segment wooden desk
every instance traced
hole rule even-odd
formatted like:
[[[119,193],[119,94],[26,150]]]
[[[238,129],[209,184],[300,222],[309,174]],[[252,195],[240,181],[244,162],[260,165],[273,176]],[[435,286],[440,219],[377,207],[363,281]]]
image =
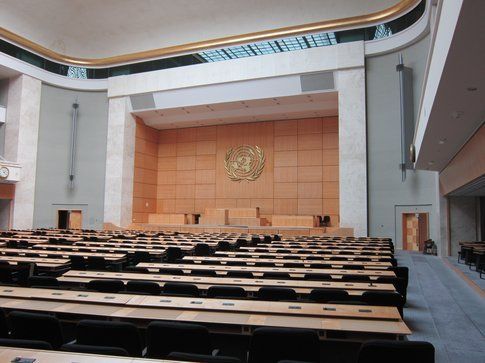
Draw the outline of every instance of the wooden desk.
[[[286,248],[264,247],[240,247],[239,251],[246,251],[255,252],[256,249],[264,248],[270,252],[276,252],[279,250],[285,250],[290,251],[288,253],[296,254],[300,251],[304,251],[308,253],[318,254],[322,252],[335,254],[337,255],[342,252],[346,254],[361,255],[363,257],[368,255],[363,255],[363,252],[370,253],[368,256],[381,256],[388,257],[393,254],[389,251],[352,250],[350,249],[336,249],[314,248],[290,248],[284,247]]]
[[[166,360],[125,357],[99,355],[91,354],[65,352],[57,351],[37,350],[20,348],[6,347],[0,347],[0,362],[10,362],[17,357],[31,358],[35,358],[35,363],[101,363],[153,363],[157,362],[162,363],[175,363],[178,361]]]
[[[31,310],[62,314],[91,315],[139,321],[160,320],[195,322],[209,325],[213,329],[222,328],[224,332],[236,326],[239,333],[248,334],[257,326],[317,329],[323,339],[326,331],[340,331],[365,333],[365,340],[369,338],[368,334],[376,334],[385,333],[394,336],[410,335],[410,330],[402,320],[396,307],[389,307],[287,302],[277,302],[242,300],[193,298],[189,297],[132,295],[128,294],[110,294],[64,290],[11,287],[0,288],[0,307],[18,310]]]
[[[302,268],[311,264],[316,264],[321,263],[330,264],[334,266],[355,266],[362,266],[366,269],[382,269],[386,270],[393,265],[389,262],[355,261],[333,261],[331,260],[325,261],[293,259],[259,258],[249,258],[227,257],[211,257],[206,256],[202,257],[196,256],[184,256],[183,260],[200,262],[205,261],[219,261],[224,263],[231,262],[244,262],[249,265],[253,265],[258,262],[263,262],[274,263],[283,266],[284,263],[293,263],[300,264]]]
[[[257,248],[265,248],[266,246],[269,248],[278,248],[283,249],[287,248],[316,249],[323,249],[344,250],[342,249],[350,250],[354,250],[368,252],[377,252],[386,251],[390,252],[392,249],[385,247],[375,247],[367,245],[362,245],[348,244],[344,245],[338,244],[339,243],[330,245],[317,243],[285,243],[275,242],[270,244],[258,244]]]
[[[61,282],[70,283],[85,284],[94,279],[117,279],[122,280],[126,283],[128,281],[139,280],[157,282],[161,287],[167,282],[181,282],[195,284],[200,290],[206,290],[211,286],[216,286],[220,285],[229,286],[239,286],[244,288],[248,292],[252,294],[256,293],[261,287],[268,286],[293,288],[298,295],[308,295],[314,288],[337,289],[342,289],[347,291],[350,295],[359,296],[365,291],[381,291],[394,292],[396,288],[391,284],[356,282],[323,281],[301,280],[285,280],[263,279],[250,279],[223,277],[183,276],[173,275],[151,274],[99,271],[84,271],[70,270],[57,279]]]
[[[101,247],[120,248],[127,247],[131,249],[139,249],[151,251],[155,251],[159,253],[164,253],[167,247],[171,246],[166,244],[147,243],[149,244],[144,243],[124,242],[110,242],[112,241],[104,242],[79,241],[81,242],[75,242],[74,245],[80,247],[84,246],[89,247]],[[194,248],[192,245],[186,246],[176,246],[186,251],[190,251]]]
[[[0,255],[0,261],[6,261],[10,264],[17,264],[20,262],[35,263],[39,268],[47,270],[54,271],[65,269],[68,269],[70,266],[70,260],[66,259],[56,259],[37,257],[8,256]]]
[[[59,251],[78,251],[81,249],[88,249],[91,251],[104,251],[116,253],[116,252],[121,253],[149,252],[150,254],[159,255],[163,254],[166,250],[150,250],[137,248],[123,247],[91,247],[87,246],[65,245],[56,245],[46,244],[44,245],[34,245],[33,248],[43,249],[50,248],[55,248]]]
[[[180,269],[185,271],[198,270],[213,270],[220,275],[224,275],[229,271],[240,271],[251,272],[256,276],[262,276],[264,272],[285,272],[289,273],[291,277],[298,277],[302,278],[305,274],[310,273],[330,274],[335,277],[345,275],[364,275],[373,278],[384,276],[397,277],[393,271],[381,270],[356,270],[334,269],[299,268],[264,267],[248,266],[207,265],[195,264],[182,264],[160,263],[147,263],[143,262],[136,265],[137,268],[158,269],[162,268],[167,269]]]
[[[41,256],[54,255],[65,257],[68,257],[72,255],[87,257],[102,257],[109,261],[116,262],[121,262],[126,259],[126,255],[117,253],[94,253],[90,252],[66,251],[54,251],[42,249],[18,249],[4,248],[0,248],[0,253],[2,254],[7,252],[20,254],[31,253],[37,254]],[[0,255],[1,258],[8,256]]]
[[[288,253],[266,252],[246,252],[237,250],[239,251],[217,251],[212,255],[215,256],[222,257],[223,255],[232,256],[243,256],[255,258],[260,258],[260,256],[272,256],[272,258],[285,260],[285,258],[290,256],[296,259],[306,260],[310,257],[320,257],[320,260],[314,260],[310,259],[311,263],[318,263],[322,260],[321,264],[331,259],[331,257],[340,257],[345,258],[352,262],[356,258],[363,257],[367,258],[372,261],[385,260],[384,262],[390,261],[392,257],[386,256],[385,257],[372,255],[367,256],[348,254],[343,254],[321,253],[316,254],[310,253]]]

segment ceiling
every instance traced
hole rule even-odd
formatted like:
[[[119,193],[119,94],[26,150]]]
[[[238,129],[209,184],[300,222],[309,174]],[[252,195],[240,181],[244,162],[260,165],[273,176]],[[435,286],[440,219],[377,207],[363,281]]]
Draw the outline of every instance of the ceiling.
[[[447,195],[450,196],[459,196],[476,197],[485,196],[485,175],[482,175],[482,176],[465,185],[461,187],[449,194]]]
[[[338,115],[338,92],[324,92],[284,97],[259,99],[184,107],[156,110],[133,112],[133,114],[142,118],[146,125],[158,129],[166,129],[216,125],[249,122],[292,119],[331,116]]]
[[[468,140],[485,121],[485,46],[485,23],[482,18],[485,11],[485,1],[464,1],[437,91],[417,160],[416,167],[420,169],[442,171]]]
[[[223,37],[329,20],[374,13],[397,4],[400,0],[363,1],[359,0],[195,0],[0,0],[0,23],[3,28],[56,52],[74,57],[89,58],[99,58],[131,53]]]
[[[14,70],[1,65],[0,66],[0,80],[12,77],[20,73]]]

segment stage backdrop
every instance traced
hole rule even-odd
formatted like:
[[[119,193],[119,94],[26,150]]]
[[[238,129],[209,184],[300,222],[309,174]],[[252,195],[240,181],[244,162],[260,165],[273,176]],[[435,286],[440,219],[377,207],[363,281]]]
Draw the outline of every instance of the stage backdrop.
[[[272,214],[330,215],[334,226],[338,226],[339,204],[339,175],[338,120],[337,116],[320,118],[261,122],[157,131],[144,125],[141,120],[137,120],[135,158],[133,223],[147,223],[149,213],[203,213],[205,208],[224,207],[230,208],[243,207],[260,207],[261,214],[270,220]],[[254,181],[233,181],[228,178],[224,166],[224,159],[229,148],[242,145],[260,146],[265,154],[265,166],[259,178]]]

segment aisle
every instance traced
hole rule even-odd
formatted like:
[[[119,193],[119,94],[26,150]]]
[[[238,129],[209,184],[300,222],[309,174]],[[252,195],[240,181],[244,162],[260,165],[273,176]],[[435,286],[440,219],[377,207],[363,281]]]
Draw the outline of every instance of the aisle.
[[[408,339],[413,340],[426,340],[434,344],[436,351],[436,363],[443,363],[485,363],[485,299],[477,292],[439,257],[401,251],[397,251],[396,255],[399,265],[408,266],[410,270],[407,305],[405,312],[405,321],[414,333]]]

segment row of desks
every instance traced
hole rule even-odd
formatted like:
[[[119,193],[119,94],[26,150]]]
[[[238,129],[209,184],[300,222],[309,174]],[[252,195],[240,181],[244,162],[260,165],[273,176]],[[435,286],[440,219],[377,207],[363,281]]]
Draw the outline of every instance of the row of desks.
[[[149,296],[125,294],[111,294],[65,290],[10,287],[0,288],[0,307],[9,309],[42,311],[52,313],[81,314],[139,321],[162,320],[194,322],[205,324],[225,331],[237,327],[238,333],[251,333],[252,329],[260,326],[306,328],[318,330],[323,339],[327,331],[340,331],[373,334],[383,333],[398,336],[410,334],[410,330],[402,320],[397,309],[392,307],[285,302],[177,297],[171,296]]]
[[[121,280],[125,282],[132,281],[146,281],[155,282],[162,286],[168,282],[187,283],[196,285],[199,289],[204,291],[213,286],[239,286],[245,289],[249,293],[253,294],[258,291],[260,287],[282,287],[294,289],[298,295],[309,295],[313,289],[321,288],[346,290],[350,295],[359,296],[365,291],[377,291],[394,292],[396,288],[391,284],[378,283],[326,281],[294,280],[256,279],[222,277],[210,277],[183,275],[184,276],[157,274],[140,274],[142,273],[82,271],[70,270],[57,279],[63,283],[86,284],[90,281],[98,279],[112,279]]]
[[[157,271],[160,269],[176,269],[185,271],[200,270],[213,270],[219,275],[226,275],[228,271],[239,271],[252,272],[254,276],[261,276],[266,272],[284,272],[289,273],[291,277],[298,278],[303,278],[305,274],[328,274],[336,278],[343,275],[359,275],[368,276],[372,279],[376,279],[383,276],[392,277],[397,277],[393,271],[383,270],[357,270],[333,269],[303,268],[262,267],[254,266],[238,266],[216,265],[189,264],[171,263],[150,263],[144,262],[137,264],[136,267],[140,269],[147,269],[153,271]]]

